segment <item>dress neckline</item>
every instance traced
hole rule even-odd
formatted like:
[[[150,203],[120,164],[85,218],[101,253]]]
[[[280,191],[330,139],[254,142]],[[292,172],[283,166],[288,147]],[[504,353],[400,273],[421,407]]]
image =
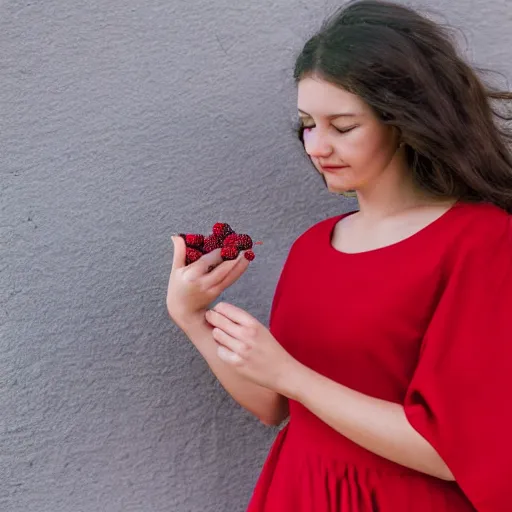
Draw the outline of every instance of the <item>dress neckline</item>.
[[[362,257],[375,255],[379,255],[400,249],[414,243],[421,243],[429,235],[442,225],[446,220],[450,218],[455,211],[463,205],[461,200],[455,202],[452,206],[439,216],[428,224],[409,236],[398,241],[381,247],[364,251],[354,252],[347,252],[336,249],[332,244],[332,240],[335,227],[342,219],[358,212],[360,210],[355,210],[343,213],[332,218],[328,225],[328,230],[327,242],[329,251],[335,255],[347,257]]]

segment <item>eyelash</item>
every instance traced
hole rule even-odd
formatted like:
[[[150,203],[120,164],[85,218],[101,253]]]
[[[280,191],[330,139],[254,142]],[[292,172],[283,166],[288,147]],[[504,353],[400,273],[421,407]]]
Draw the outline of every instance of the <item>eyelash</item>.
[[[302,135],[305,129],[310,129],[315,128],[315,125],[309,126],[304,125],[302,122],[298,123],[297,131]],[[341,134],[345,134],[351,131],[358,126],[352,126],[348,128],[343,129],[339,129],[333,126],[333,127],[337,132]]]

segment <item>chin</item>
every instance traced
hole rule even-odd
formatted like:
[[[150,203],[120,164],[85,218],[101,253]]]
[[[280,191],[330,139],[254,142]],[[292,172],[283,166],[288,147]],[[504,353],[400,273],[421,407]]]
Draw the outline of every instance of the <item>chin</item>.
[[[340,176],[336,176],[325,174],[320,175],[327,189],[331,192],[338,194],[355,194],[355,191],[360,187],[360,183],[355,183],[354,180],[347,180]]]
[[[329,191],[335,192],[338,193],[355,193],[355,192],[357,188],[355,185],[351,184],[338,184],[327,180],[326,185]]]

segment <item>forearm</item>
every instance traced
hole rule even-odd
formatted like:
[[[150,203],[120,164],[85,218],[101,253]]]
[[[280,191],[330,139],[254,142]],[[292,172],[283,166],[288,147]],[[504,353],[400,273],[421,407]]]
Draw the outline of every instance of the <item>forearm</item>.
[[[341,385],[298,363],[295,370],[283,386],[283,393],[290,398],[299,402],[331,427],[354,442],[370,451],[399,464],[444,480],[454,480],[449,469],[436,451],[410,424],[401,405],[368,396]]]
[[[204,317],[179,325],[203,357],[216,377],[227,392],[244,408],[259,418],[266,425],[280,425],[288,416],[288,402],[287,398],[267,388],[260,386],[237,374],[234,368],[222,361],[217,355],[217,344],[212,334],[213,329]]]

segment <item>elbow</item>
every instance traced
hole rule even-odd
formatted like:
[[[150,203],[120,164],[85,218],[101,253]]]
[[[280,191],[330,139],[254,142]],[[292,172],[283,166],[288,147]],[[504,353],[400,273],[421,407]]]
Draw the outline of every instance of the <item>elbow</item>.
[[[441,478],[446,481],[453,482],[455,482],[455,478],[454,476],[449,469],[447,469],[445,470],[447,471],[443,472],[443,476]]]
[[[286,418],[285,417],[277,416],[271,416],[267,417],[259,417],[260,422],[266,426],[271,427],[276,427],[281,425]]]
[[[290,413],[288,406],[288,400],[282,396],[276,394],[275,398],[269,407],[265,407],[265,409],[256,415],[260,421],[264,425],[268,427],[278,427],[289,417]]]
[[[258,418],[260,422],[267,426],[272,427],[278,427],[289,417],[289,413],[288,400],[280,395],[276,395],[276,399],[271,407],[266,410],[266,414],[259,414]]]
[[[278,410],[273,414],[266,416],[259,416],[260,422],[267,426],[272,427],[278,427],[282,425],[284,421],[288,419],[289,413],[287,408],[283,408]]]
[[[446,464],[444,464],[442,468],[441,467],[439,473],[437,476],[438,478],[449,482],[453,482],[455,481],[455,477]]]

